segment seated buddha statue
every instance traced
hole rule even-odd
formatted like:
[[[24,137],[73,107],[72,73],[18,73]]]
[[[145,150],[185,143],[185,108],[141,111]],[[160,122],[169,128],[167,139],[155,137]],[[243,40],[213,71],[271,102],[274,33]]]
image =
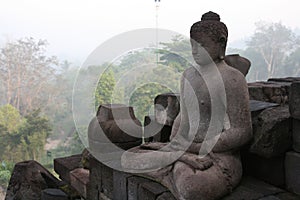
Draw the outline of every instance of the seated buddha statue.
[[[169,143],[154,142],[147,143],[129,150],[123,154],[121,163],[124,169],[130,172],[135,172],[139,175],[156,181],[167,187],[177,199],[192,200],[209,200],[218,199],[230,193],[240,182],[242,175],[242,167],[239,152],[239,148],[248,142],[252,136],[251,116],[249,109],[249,97],[247,85],[244,75],[236,69],[228,65],[224,60],[228,34],[227,26],[220,21],[219,15],[210,11],[203,15],[200,21],[193,24],[190,30],[190,38],[192,49],[192,54],[195,61],[194,65],[185,70],[181,78],[180,99],[180,112],[173,125]]]

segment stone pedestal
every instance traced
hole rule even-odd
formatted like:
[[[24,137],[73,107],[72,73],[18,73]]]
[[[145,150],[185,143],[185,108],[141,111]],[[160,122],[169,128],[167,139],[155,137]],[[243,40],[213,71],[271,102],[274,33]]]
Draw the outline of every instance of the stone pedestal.
[[[285,165],[286,179],[286,186],[288,190],[299,195],[300,195],[300,153],[294,152],[291,151],[291,152],[286,153]]]

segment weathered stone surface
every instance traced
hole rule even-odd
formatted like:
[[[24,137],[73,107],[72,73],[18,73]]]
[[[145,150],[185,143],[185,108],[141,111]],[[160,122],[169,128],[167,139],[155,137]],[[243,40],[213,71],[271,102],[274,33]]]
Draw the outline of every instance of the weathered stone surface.
[[[54,189],[50,188],[51,189],[46,189],[42,191],[41,200],[67,200],[69,199],[67,194],[62,191],[63,190],[58,189]]]
[[[300,152],[300,120],[296,119],[293,119],[293,124],[292,122],[293,130],[293,136],[292,134],[293,142],[293,147],[294,151],[299,152]]]
[[[7,190],[6,196],[5,200],[40,200],[41,196],[42,190],[49,188],[58,188],[62,183],[57,179],[41,165],[35,161],[25,161],[16,164],[13,171]]]
[[[286,186],[288,190],[296,194],[300,195],[300,153],[294,152],[291,151],[291,152],[286,153],[285,167],[286,177]]]
[[[102,164],[101,169],[101,179],[102,191],[108,198],[112,199],[113,197],[113,169],[110,168],[105,165]]]
[[[164,192],[164,193],[160,195],[157,199],[158,200],[176,200],[172,193],[168,192]]]
[[[97,153],[102,153],[120,151],[118,148],[113,148],[116,146],[122,149],[126,150],[142,143],[142,134],[143,132],[141,123],[134,115],[133,108],[120,104],[106,104],[104,105],[100,105],[96,116],[91,121],[88,128],[88,135],[89,147],[92,153],[99,152]],[[114,143],[114,145],[110,144]]]
[[[141,177],[133,176],[134,177],[129,177],[128,180],[128,200],[139,200],[138,193],[138,191],[139,185],[143,183],[144,182],[149,182],[149,180]]]
[[[70,172],[75,169],[80,167],[81,165],[81,161],[82,157],[81,154],[77,154],[79,155],[74,155],[67,157],[62,158],[58,158],[54,159],[54,169],[57,174],[59,174],[60,178],[70,184]]]
[[[160,124],[172,126],[175,119],[178,114],[180,109],[180,105],[179,102],[180,102],[179,98],[179,94],[169,93],[164,93],[166,94],[161,94],[155,97],[154,103],[155,109],[155,120]]]
[[[290,112],[293,118],[300,120],[300,81],[298,82],[293,82],[291,86],[291,90],[289,98],[290,98],[289,104],[290,108]]]
[[[152,141],[159,142],[166,142],[170,141],[170,138],[172,127],[168,125],[164,125],[157,122],[156,121],[154,116],[147,116],[145,117],[144,130],[144,134],[145,138],[148,138],[144,141],[148,142]]]
[[[159,196],[160,195],[164,192],[168,191],[169,190],[160,184],[152,181],[147,182],[141,183],[138,189],[138,195],[139,199],[148,200],[156,200]]]
[[[89,186],[87,189],[87,199],[90,200],[100,200],[100,193],[102,190],[102,172],[101,174],[102,168],[102,164],[98,162],[95,158],[91,157],[90,162],[90,173],[89,182]]]
[[[291,130],[292,126],[292,122],[289,111],[287,106],[281,106],[267,109],[261,112],[257,117],[252,119],[253,127],[253,141],[250,148],[250,152],[254,153],[260,156],[267,158],[284,155],[286,151],[292,148],[292,132]]]
[[[154,136],[159,135],[158,137],[160,137],[161,131],[164,125],[161,124],[157,122],[156,123],[155,116],[153,115],[149,116],[145,116],[144,125],[144,138],[145,142],[152,142]]]
[[[245,76],[247,75],[251,65],[251,62],[247,59],[243,57],[238,54],[233,54],[231,55],[226,55],[224,59],[227,64],[232,67],[238,70]]]
[[[262,181],[249,177],[243,177],[242,181],[238,187],[229,195],[222,199],[223,200],[240,200],[238,199],[247,200],[255,200],[268,196],[276,194],[283,192],[283,190],[279,188],[277,188]]]
[[[81,168],[79,168],[72,170],[70,173],[70,177],[71,185],[82,197],[87,198],[87,190],[89,179],[89,174],[90,176],[89,170]]]
[[[129,173],[122,172],[115,170],[113,172],[113,199],[116,200],[126,200],[128,195],[127,196],[128,186],[128,182],[127,180],[128,178],[134,176],[131,174],[127,174]]]
[[[290,89],[291,82],[283,82],[270,81],[266,82],[260,82],[248,83],[248,87],[250,99],[252,100],[267,101],[265,102],[277,103],[282,105],[288,103],[289,91],[289,87]]]
[[[285,185],[285,155],[279,157],[267,158],[261,157],[257,155],[246,152],[243,152],[241,156],[242,160],[243,170],[244,174],[255,177],[256,178],[264,181],[275,186],[282,187],[286,186]]]

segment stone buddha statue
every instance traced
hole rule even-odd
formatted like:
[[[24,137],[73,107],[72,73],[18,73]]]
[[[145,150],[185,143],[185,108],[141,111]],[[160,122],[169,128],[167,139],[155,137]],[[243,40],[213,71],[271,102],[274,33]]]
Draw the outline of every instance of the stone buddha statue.
[[[242,175],[242,167],[239,155],[239,148],[250,140],[252,136],[251,118],[249,108],[249,96],[246,82],[243,74],[236,69],[227,65],[224,60],[228,34],[226,25],[220,21],[219,15],[209,11],[203,15],[201,20],[192,25],[190,34],[193,56],[196,64],[184,71],[181,81],[180,100],[180,112],[173,125],[169,143],[162,143],[156,142],[143,144],[124,153],[122,157],[122,165],[126,170],[134,172],[142,172],[138,175],[155,180],[166,186],[177,199],[194,200],[207,200],[218,199],[230,193],[238,184]]]

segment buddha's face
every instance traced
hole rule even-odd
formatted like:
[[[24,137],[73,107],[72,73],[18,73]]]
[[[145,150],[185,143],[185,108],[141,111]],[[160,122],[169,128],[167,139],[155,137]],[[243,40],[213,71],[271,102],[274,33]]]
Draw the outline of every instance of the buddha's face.
[[[219,59],[221,50],[221,46],[219,42],[214,41],[206,34],[200,32],[196,32],[191,34],[191,40],[190,40],[192,48],[192,54],[194,59],[196,63],[202,66],[209,64],[213,62],[217,62]]]

